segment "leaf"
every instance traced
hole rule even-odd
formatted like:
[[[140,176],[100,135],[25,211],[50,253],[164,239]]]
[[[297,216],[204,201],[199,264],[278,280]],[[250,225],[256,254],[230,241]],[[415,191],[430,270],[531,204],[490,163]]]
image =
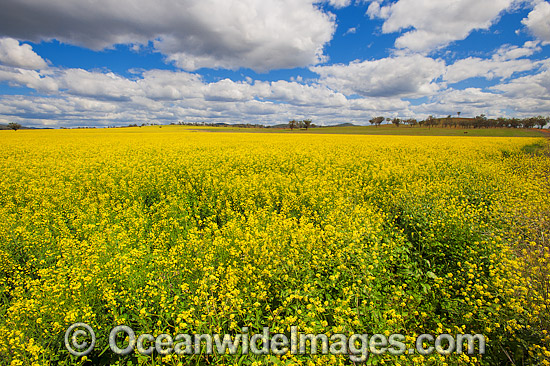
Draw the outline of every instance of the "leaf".
[[[427,271],[429,272],[426,272],[426,276],[429,278],[436,279],[438,278],[436,274],[431,271]]]

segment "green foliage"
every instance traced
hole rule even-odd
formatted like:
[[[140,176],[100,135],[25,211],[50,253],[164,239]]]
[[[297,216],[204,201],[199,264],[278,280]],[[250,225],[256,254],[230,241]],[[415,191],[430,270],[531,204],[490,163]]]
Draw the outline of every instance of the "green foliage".
[[[13,130],[15,131],[21,128],[22,126],[18,123],[14,122],[10,122],[9,124],[8,122],[8,128]]]
[[[531,144],[526,145],[521,148],[521,149],[524,153],[537,155],[535,154],[541,154],[544,150],[548,150],[547,144],[541,141],[542,142],[538,142]]]

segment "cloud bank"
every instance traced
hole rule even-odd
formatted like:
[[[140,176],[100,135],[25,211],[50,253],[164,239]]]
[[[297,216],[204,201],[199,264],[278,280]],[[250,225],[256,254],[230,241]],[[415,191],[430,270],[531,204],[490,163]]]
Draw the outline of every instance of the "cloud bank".
[[[330,41],[335,30],[335,21],[333,16],[321,10],[313,0],[154,0],[99,0],[95,1],[35,0],[4,0],[0,14],[0,34],[19,39],[35,41],[54,39],[96,50],[108,48],[118,44],[143,45],[153,42],[154,48],[182,69],[190,71],[205,67],[235,69],[244,67],[263,72],[274,69],[301,67],[316,64],[326,59],[322,49]],[[336,7],[348,6],[350,1],[330,0],[331,4]]]
[[[372,2],[367,12],[371,19],[380,18],[384,20],[382,28],[382,33],[393,33],[401,31],[406,31],[394,41],[397,48],[406,49],[417,52],[427,52],[447,45],[451,42],[465,39],[473,30],[487,29],[494,23],[501,13],[511,8],[515,0],[492,0],[488,1],[470,0],[400,0],[382,7],[379,0]]]
[[[550,44],[550,3],[545,1],[539,1],[534,8],[522,22],[533,34],[545,44]]]

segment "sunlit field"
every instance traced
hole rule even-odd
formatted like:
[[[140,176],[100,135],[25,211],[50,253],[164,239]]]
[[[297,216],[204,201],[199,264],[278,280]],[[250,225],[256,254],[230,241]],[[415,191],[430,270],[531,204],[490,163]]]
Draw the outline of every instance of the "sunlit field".
[[[194,131],[176,126],[94,130],[0,131],[0,365],[146,364],[189,365],[229,364],[353,365],[348,354],[240,355],[223,354],[115,355],[108,348],[109,329],[122,323],[143,334],[237,334],[246,326],[251,334],[270,326],[271,332],[289,334],[291,325],[313,334],[405,334],[407,349],[419,334],[484,334],[488,346],[484,355],[368,354],[367,364],[405,365],[528,364],[550,365],[549,198],[550,160],[545,139],[532,137],[384,136],[283,133],[233,133]],[[65,330],[75,322],[88,323],[98,335],[95,349],[85,357],[71,356],[64,344]]]

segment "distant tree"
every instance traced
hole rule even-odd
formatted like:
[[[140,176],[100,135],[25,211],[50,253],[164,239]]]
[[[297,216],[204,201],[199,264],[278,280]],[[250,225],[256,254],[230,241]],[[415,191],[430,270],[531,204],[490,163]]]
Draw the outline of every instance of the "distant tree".
[[[290,120],[288,124],[290,129],[292,130],[297,127],[297,121],[295,120]]]
[[[509,123],[507,118],[503,117],[498,117],[496,121],[496,127],[509,127]]]
[[[385,119],[385,118],[381,116],[377,117],[372,118],[369,122],[374,125],[379,126]]]
[[[543,129],[549,122],[550,124],[550,116],[546,117],[539,116],[539,118],[537,124],[538,125],[540,129]]]
[[[396,127],[400,127],[399,126],[401,122],[401,119],[397,118],[393,118],[392,121],[392,125],[393,123]]]
[[[459,112],[461,111],[457,112],[457,116],[460,117],[461,112]]]
[[[513,128],[517,128],[521,126],[521,120],[518,118],[514,118],[516,117],[509,119],[509,127]]]
[[[474,128],[478,128],[487,127],[487,118],[484,113],[480,115],[475,117],[474,122]]]
[[[403,123],[409,125],[411,127],[415,126],[418,123],[416,119],[406,119],[408,120],[403,120]]]
[[[523,128],[534,128],[538,121],[538,117],[532,117],[530,118],[526,118],[522,120],[522,124]]]
[[[537,126],[541,129],[543,129],[550,121],[550,117],[544,117],[540,115],[536,117],[533,117],[533,126]]]
[[[423,123],[429,127],[431,127],[435,125],[436,121],[433,115],[429,115],[427,119]]]
[[[312,121],[310,120],[303,120],[303,124],[306,130],[308,130],[308,129],[311,125]]]
[[[10,122],[9,124],[8,122],[8,128],[13,130],[15,131],[21,128],[22,126],[18,123],[14,122]]]

